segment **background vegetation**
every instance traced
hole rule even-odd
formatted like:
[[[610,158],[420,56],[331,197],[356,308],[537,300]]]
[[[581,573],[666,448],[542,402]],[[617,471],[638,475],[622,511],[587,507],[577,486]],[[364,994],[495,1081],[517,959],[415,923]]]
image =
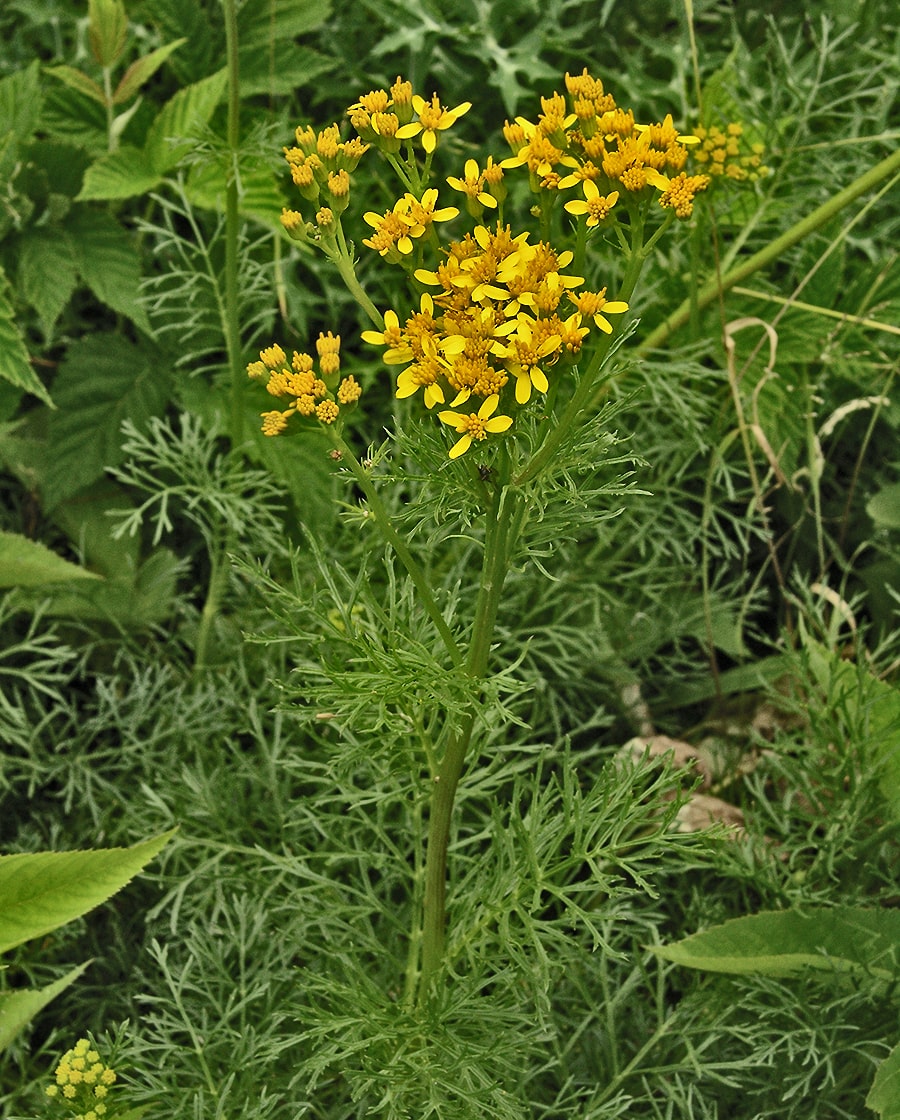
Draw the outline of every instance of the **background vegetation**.
[[[875,1067],[897,1041],[897,1007],[877,985],[820,977],[705,976],[649,951],[735,916],[790,907],[897,907],[897,601],[900,584],[896,377],[900,315],[896,180],[884,183],[672,333],[664,321],[716,268],[763,248],[897,147],[900,20],[887,0],[816,6],[695,3],[691,20],[669,0],[439,3],[245,0],[238,12],[240,134],[228,133],[224,14],[218,2],[135,1],[105,86],[83,7],[68,0],[9,0],[0,18],[0,525],[103,577],[26,585],[4,570],[0,620],[0,846],[4,852],[127,845],[179,825],[179,833],[148,872],[100,910],[7,957],[0,984],[45,986],[88,957],[92,966],[21,1034],[0,1065],[2,1116],[37,1116],[48,1071],[82,1033],[103,1041],[134,1104],[173,1118],[526,1117],[861,1118]],[[283,238],[277,215],[292,199],[280,152],[298,124],[338,122],[357,95],[404,76],[448,105],[474,104],[439,154],[453,175],[467,156],[505,155],[500,127],[585,66],[645,118],[696,124],[693,34],[705,103],[755,129],[773,173],[739,200],[706,210],[654,259],[632,306],[640,321],[610,389],[634,490],[613,500],[619,516],[586,521],[542,543],[548,581],[526,566],[509,581],[500,621],[498,696],[510,714],[468,772],[453,847],[452,988],[427,1022],[408,1020],[399,1008],[420,812],[407,726],[398,727],[391,699],[339,681],[358,630],[391,620],[415,635],[416,603],[382,557],[323,441],[259,437],[257,392],[233,376],[274,333],[302,350],[323,329],[342,334],[345,363],[368,389],[353,423],[359,452],[398,431],[395,515],[423,496],[409,420],[372,349],[357,342],[363,316],[324,261]],[[743,827],[695,831],[688,814],[692,775],[625,746],[634,735],[664,734],[698,748],[716,816]],[[472,554],[439,509],[420,547],[456,587]],[[354,179],[361,211],[391,206],[394,188],[373,160]],[[360,276],[378,306],[392,306],[393,279],[363,257]],[[352,728],[317,717],[334,702],[357,706]],[[132,90],[127,67],[156,51],[156,64]],[[229,220],[229,183],[239,181],[239,223]],[[341,613],[352,586],[357,613]]]

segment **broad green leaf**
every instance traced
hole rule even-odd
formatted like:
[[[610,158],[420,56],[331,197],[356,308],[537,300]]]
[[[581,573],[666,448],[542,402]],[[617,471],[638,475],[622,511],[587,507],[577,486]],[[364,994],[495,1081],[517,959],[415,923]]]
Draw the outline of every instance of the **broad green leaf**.
[[[133,510],[133,501],[122,487],[111,480],[101,479],[80,494],[58,505],[53,512],[53,520],[66,534],[86,563],[109,580],[125,580],[133,582],[138,568],[140,542],[137,536],[122,535],[114,536],[116,521],[113,513]]]
[[[877,527],[889,529],[900,529],[900,483],[894,483],[883,488],[868,501],[865,509]]]
[[[131,847],[80,851],[27,853],[0,856],[0,952],[5,952],[23,943],[45,934],[89,912],[125,886],[158,854],[175,833],[174,829]]]
[[[68,65],[60,65],[52,67],[48,67],[46,72],[66,85],[105,106],[106,100],[103,90],[95,81],[81,71]]]
[[[38,312],[45,336],[49,338],[59,315],[68,302],[77,284],[77,275],[71,247],[65,233],[57,227],[29,227],[20,235],[19,244],[18,279],[25,298]]]
[[[897,1044],[877,1069],[873,1083],[865,1102],[867,1107],[878,1113],[885,1120],[900,1120],[900,1044]]]
[[[767,912],[735,919],[667,946],[655,947],[653,951],[663,958],[684,966],[707,971],[735,974],[758,973],[781,976],[807,967],[832,972],[852,971],[890,981],[900,979],[900,911],[841,907],[832,909],[814,909]]]
[[[0,377],[14,385],[35,395],[51,406],[53,402],[43,384],[32,369],[24,341],[15,322],[13,309],[9,296],[9,283],[1,266],[0,268]]]
[[[114,152],[106,154],[97,159],[86,171],[81,189],[77,197],[78,201],[123,199],[147,193],[158,185],[162,175],[152,166],[143,150],[130,146],[122,146]]]
[[[192,135],[197,128],[208,123],[225,92],[227,81],[226,70],[221,70],[209,77],[176,93],[163,108],[154,121],[149,131],[145,146],[145,154],[149,163],[161,175],[173,168],[193,145]]]
[[[36,587],[70,580],[99,578],[96,574],[66,560],[40,543],[17,534],[0,530],[0,587]]]
[[[243,41],[239,53],[240,90],[243,97],[257,94],[270,96],[286,96],[292,93],[298,85],[308,86],[320,75],[334,68],[335,61],[309,47],[297,44],[291,38],[274,40],[270,46],[262,49],[250,49]]]
[[[156,49],[149,54],[138,59],[127,69],[114,92],[112,100],[113,104],[120,104],[133,96],[147,80],[151,77],[176,49],[182,45],[186,40],[182,38]]]
[[[19,1031],[28,1024],[32,1018],[59,994],[79,978],[89,965],[90,961],[76,967],[53,983],[44,988],[36,990],[25,989],[0,992],[0,1051],[4,1050],[11,1042]]]
[[[26,68],[0,79],[0,135],[10,131],[19,142],[28,140],[37,126],[42,106],[42,98],[40,82],[40,65],[34,61]]]
[[[92,52],[97,63],[103,67],[110,67],[115,63],[123,50],[127,34],[127,18],[122,0],[88,0],[89,24],[89,38]]]
[[[128,417],[140,428],[149,417],[163,413],[169,396],[169,372],[152,344],[136,344],[117,333],[98,333],[84,337],[71,345],[57,375],[54,390],[58,397],[59,409],[48,421],[46,434],[54,453],[45,462],[39,482],[48,510],[101,477],[106,467],[118,465],[122,460],[120,425]]]
[[[158,624],[170,617],[177,589],[180,566],[179,560],[169,549],[159,548],[136,571],[132,569],[101,583],[85,583],[49,594],[42,594],[42,602],[46,602],[48,615],[62,618],[100,620],[113,623],[119,628],[133,630]]]
[[[240,178],[239,211],[280,232],[282,227],[279,218],[282,208],[288,205],[288,201],[282,193],[271,170],[256,165],[252,159],[243,160],[239,170]],[[193,168],[188,179],[186,193],[188,198],[195,206],[224,212],[226,192],[225,177],[221,169],[213,164],[203,164]]]
[[[73,208],[73,212],[65,226],[71,237],[76,265],[81,276],[99,300],[117,312],[126,316],[147,334],[152,332],[145,308],[139,301],[141,277],[141,264],[133,236],[105,212],[88,208]]]

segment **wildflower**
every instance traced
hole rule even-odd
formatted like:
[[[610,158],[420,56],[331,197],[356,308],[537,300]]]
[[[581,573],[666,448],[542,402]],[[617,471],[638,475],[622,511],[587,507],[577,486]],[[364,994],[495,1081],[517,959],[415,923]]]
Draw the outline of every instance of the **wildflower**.
[[[410,222],[408,214],[408,204],[405,197],[398,200],[392,209],[383,215],[379,215],[373,212],[366,212],[362,218],[376,231],[368,238],[364,238],[362,243],[378,252],[383,257],[395,251],[406,256],[412,252],[413,244],[410,235]]]
[[[340,368],[339,350],[340,346],[340,336],[334,336],[330,330],[327,335],[321,332],[316,344],[317,351],[320,359],[319,363],[321,371],[325,378],[338,372]]]
[[[261,351],[259,356],[264,365],[271,370],[285,363],[286,359],[286,355],[283,349],[277,343]]]
[[[683,171],[672,179],[655,171],[649,171],[647,177],[648,181],[663,193],[659,200],[661,207],[673,209],[678,218],[687,218],[692,214],[695,195],[706,189],[710,182],[710,177],[706,175],[688,176]]]
[[[402,126],[396,134],[399,139],[410,139],[421,134],[422,138],[421,143],[426,152],[430,154],[436,149],[438,137],[437,133],[450,127],[471,108],[471,102],[465,102],[450,111],[442,107],[438,97],[435,93],[430,102],[426,102],[420,95],[412,95],[412,106],[419,119]]]
[[[480,217],[484,207],[495,208],[498,204],[496,199],[485,190],[485,174],[479,170],[478,162],[472,158],[465,162],[464,178],[452,177],[447,177],[447,183],[456,190],[463,192],[467,197],[467,206],[471,214],[475,217]]]
[[[559,335],[552,334],[542,340],[537,339],[535,332],[535,321],[523,314],[517,317],[515,334],[510,334],[505,342],[497,345],[495,352],[507,361],[508,367],[516,378],[515,399],[521,405],[528,402],[533,387],[545,394],[550,386],[540,363],[558,350],[560,339]]]
[[[605,288],[596,293],[584,291],[577,294],[569,293],[569,298],[582,315],[592,318],[596,326],[604,332],[608,334],[612,333],[612,324],[606,319],[604,314],[620,314],[628,310],[628,304],[622,301],[606,301]]]
[[[369,330],[362,332],[361,336],[364,341],[377,345],[384,345],[389,347],[384,356],[385,364],[397,364],[406,361],[413,357],[413,352],[404,338],[400,326],[399,319],[395,311],[389,309],[384,316],[384,332]]]
[[[587,227],[595,227],[606,219],[619,197],[619,191],[614,191],[605,196],[601,195],[599,189],[591,179],[585,179],[582,184],[585,200],[572,200],[565,203],[565,208],[568,212],[578,216],[587,215]]]
[[[454,427],[461,437],[450,450],[449,457],[453,460],[465,453],[474,441],[484,441],[489,433],[495,434],[506,431],[512,424],[512,418],[504,415],[494,415],[499,403],[499,396],[494,394],[483,402],[477,413],[464,414],[448,410],[440,412],[438,416],[442,422]]]
[[[102,1062],[98,1051],[92,1048],[88,1039],[79,1039],[74,1046],[63,1055],[54,1072],[55,1082],[46,1088],[46,1095],[50,1098],[62,1097],[80,1111],[76,1114],[84,1120],[99,1120],[107,1110],[101,1099],[108,1095],[109,1087],[116,1082],[116,1072]]]
[[[332,424],[339,414],[339,408],[333,401],[327,400],[323,400],[315,409],[318,419],[325,424]]]
[[[280,434],[287,428],[288,418],[288,413],[276,410],[272,410],[260,414],[262,421],[261,431],[267,436],[274,436]]]

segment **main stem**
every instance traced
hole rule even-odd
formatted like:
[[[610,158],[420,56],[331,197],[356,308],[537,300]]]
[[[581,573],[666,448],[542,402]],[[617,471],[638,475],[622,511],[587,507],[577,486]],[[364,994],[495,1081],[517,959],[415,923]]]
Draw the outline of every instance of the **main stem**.
[[[452,731],[436,773],[433,777],[426,853],[421,945],[421,967],[418,990],[419,1005],[426,1001],[443,962],[445,941],[447,857],[455,796],[475,727],[478,699],[460,727]],[[511,530],[521,491],[504,483],[497,486],[486,519],[485,540],[480,582],[470,644],[465,666],[467,674],[475,680],[482,680],[486,675],[502,590],[508,570],[513,534]]]

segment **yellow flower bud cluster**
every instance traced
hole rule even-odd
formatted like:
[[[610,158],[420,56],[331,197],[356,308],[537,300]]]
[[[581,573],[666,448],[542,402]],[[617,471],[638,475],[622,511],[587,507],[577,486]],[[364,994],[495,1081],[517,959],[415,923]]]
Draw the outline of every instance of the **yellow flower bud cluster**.
[[[107,1113],[107,1098],[111,1087],[117,1079],[115,1071],[101,1060],[99,1052],[93,1048],[88,1039],[82,1038],[63,1055],[54,1073],[54,1082],[45,1089],[48,1098],[54,1099],[65,1105],[66,1115],[78,1120],[101,1120]]]
[[[694,130],[700,144],[692,153],[692,158],[699,168],[714,179],[724,178],[732,180],[753,182],[769,173],[762,161],[764,146],[759,142],[749,142],[745,135],[743,125],[738,122],[731,122],[723,129],[716,126],[699,126]]]
[[[263,412],[261,430],[265,435],[274,436],[287,431],[292,416],[311,419],[326,425],[334,424],[343,408],[352,407],[361,395],[361,387],[352,375],[340,378],[340,337],[329,332],[320,334],[316,342],[318,361],[318,375],[313,357],[306,353],[294,351],[289,364],[285,350],[276,343],[260,351],[258,360],[247,365],[248,377],[264,385],[270,396],[289,401],[288,408]]]
[[[296,146],[283,148],[293,181],[303,198],[317,207],[316,228],[326,231],[346,208],[349,202],[350,176],[369,147],[359,138],[342,140],[336,123],[317,132],[310,127],[298,127],[295,132]],[[281,217],[282,225],[293,238],[300,240],[307,237],[310,231],[300,212],[284,209]],[[330,215],[326,220],[319,220],[326,214]]]

